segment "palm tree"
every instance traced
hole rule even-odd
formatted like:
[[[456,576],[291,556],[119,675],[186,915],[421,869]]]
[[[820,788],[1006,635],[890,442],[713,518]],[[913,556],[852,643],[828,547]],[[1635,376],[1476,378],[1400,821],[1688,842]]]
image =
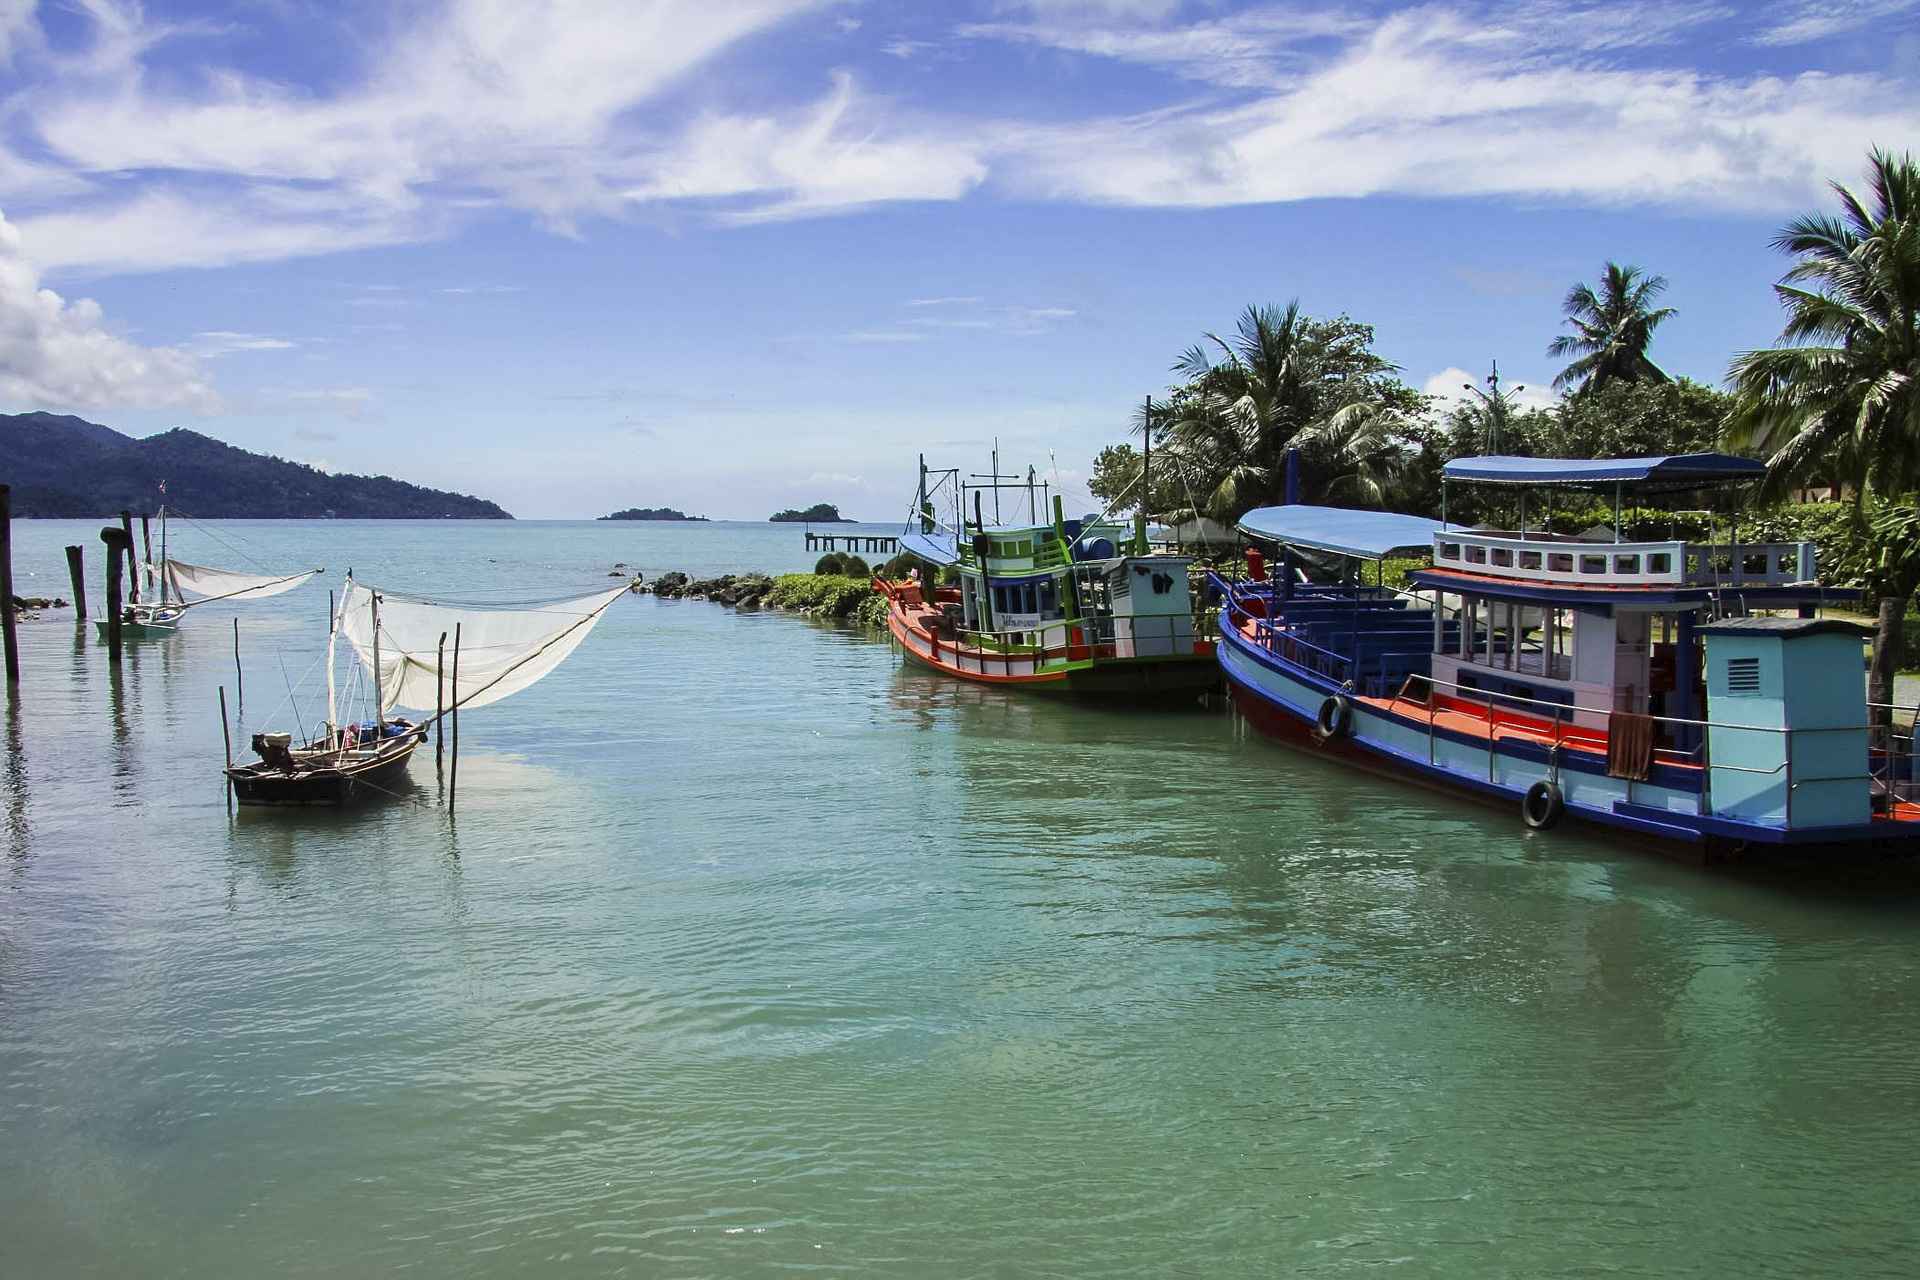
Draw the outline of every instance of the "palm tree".
[[[1347,458],[1327,434],[1304,442],[1301,435],[1350,406],[1394,399],[1398,385],[1388,377],[1396,368],[1370,350],[1372,331],[1343,316],[1325,323],[1305,316],[1297,299],[1283,308],[1250,306],[1241,314],[1232,340],[1210,333],[1175,362],[1172,369],[1187,380],[1173,395],[1163,432],[1167,454],[1189,487],[1198,511],[1230,523],[1252,507],[1281,499],[1287,450],[1297,444],[1314,444],[1303,451],[1305,491],[1324,494],[1327,483],[1352,470],[1352,440],[1346,441]],[[1388,465],[1377,459],[1367,465],[1377,472]],[[1378,430],[1360,438],[1380,440]]]
[[[1798,259],[1775,289],[1789,315],[1777,348],[1741,353],[1728,366],[1735,399],[1728,425],[1729,442],[1769,453],[1769,469],[1762,496],[1778,497],[1809,483],[1836,483],[1854,498],[1861,529],[1883,549],[1864,579],[1879,599],[1879,622],[1868,698],[1889,704],[1902,641],[1901,622],[1920,577],[1920,547],[1898,534],[1899,514],[1920,487],[1920,173],[1911,154],[1897,156],[1876,148],[1870,155],[1867,202],[1834,183],[1842,208],[1840,216],[1812,214],[1791,222],[1772,243]]]
[[[1669,284],[1664,276],[1642,274],[1638,268],[1607,261],[1598,294],[1585,283],[1576,284],[1563,301],[1563,312],[1575,332],[1556,337],[1547,350],[1550,356],[1578,356],[1552,382],[1557,390],[1595,391],[1610,382],[1669,381],[1668,375],[1651,362],[1646,353],[1655,327],[1676,313],[1673,308],[1652,308],[1651,303]]]

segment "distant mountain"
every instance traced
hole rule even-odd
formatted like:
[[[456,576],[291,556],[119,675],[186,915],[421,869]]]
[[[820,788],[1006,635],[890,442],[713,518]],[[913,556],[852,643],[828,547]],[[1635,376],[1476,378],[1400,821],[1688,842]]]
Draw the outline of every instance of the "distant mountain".
[[[680,521],[703,522],[708,519],[703,516],[689,516],[677,510],[669,508],[631,508],[598,518],[605,521]]]
[[[858,521],[842,517],[834,504],[821,503],[802,511],[788,509],[779,512],[768,518],[772,522],[841,523],[858,523]]]
[[[200,518],[512,519],[508,512],[487,500],[423,488],[383,476],[331,475],[309,466],[246,451],[192,431],[178,428],[139,440],[77,417],[37,412],[0,416],[0,483],[10,484],[13,515],[32,518],[105,518],[123,510],[150,511],[163,502]]]

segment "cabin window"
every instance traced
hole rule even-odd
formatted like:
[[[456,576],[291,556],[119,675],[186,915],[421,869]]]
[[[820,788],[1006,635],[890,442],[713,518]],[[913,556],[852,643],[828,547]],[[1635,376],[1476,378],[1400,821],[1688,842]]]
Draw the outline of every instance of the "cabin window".
[[[1542,554],[1537,551],[1522,551],[1520,561],[1520,567],[1525,570],[1539,570],[1542,566]]]
[[[1571,573],[1573,569],[1573,556],[1569,553],[1556,552],[1548,554],[1548,568],[1551,573]]]
[[[1442,559],[1459,559],[1461,552],[1460,544],[1441,542],[1439,553]]]
[[[1583,555],[1579,557],[1580,563],[1579,572],[1584,575],[1604,575],[1607,571],[1607,557],[1603,555]]]
[[[1031,557],[1032,553],[1032,543],[1030,539],[1024,539],[1019,542],[1016,554],[1022,557]]]
[[[1501,567],[1513,567],[1513,554],[1510,549],[1498,548],[1492,551],[1492,564]]]
[[[1637,554],[1618,554],[1613,557],[1613,571],[1617,574],[1629,574],[1636,575],[1640,573],[1641,556]]]
[[[1466,547],[1466,558],[1468,563],[1477,564],[1486,564],[1487,555],[1486,548],[1479,546],[1470,546]]]
[[[1765,575],[1768,571],[1768,554],[1762,553],[1743,555],[1741,565],[1743,574],[1755,576]]]
[[[1647,557],[1647,571],[1652,574],[1666,574],[1671,572],[1672,560],[1671,553],[1650,553]]]
[[[1777,560],[1777,572],[1782,575],[1792,576],[1798,573],[1799,558],[1796,551],[1783,551],[1778,553]]]
[[[1756,657],[1728,659],[1727,668],[1727,689],[1730,695],[1754,695],[1760,691],[1760,660]]]

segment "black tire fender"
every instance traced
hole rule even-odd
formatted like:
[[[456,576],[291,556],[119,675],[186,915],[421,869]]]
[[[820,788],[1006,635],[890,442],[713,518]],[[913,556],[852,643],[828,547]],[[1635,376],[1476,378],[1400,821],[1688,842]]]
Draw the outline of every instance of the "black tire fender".
[[[1333,694],[1323,701],[1318,712],[1315,728],[1315,736],[1320,740],[1345,738],[1350,734],[1352,726],[1351,700],[1342,694]]]
[[[1542,780],[1533,784],[1524,795],[1522,805],[1522,818],[1528,828],[1542,831],[1549,830],[1558,824],[1565,814],[1565,802],[1559,787],[1551,781]]]

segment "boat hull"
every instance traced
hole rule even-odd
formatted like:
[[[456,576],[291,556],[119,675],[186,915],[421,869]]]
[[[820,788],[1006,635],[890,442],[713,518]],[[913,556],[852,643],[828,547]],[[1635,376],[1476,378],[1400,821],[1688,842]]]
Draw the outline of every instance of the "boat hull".
[[[311,807],[337,807],[396,791],[404,779],[411,756],[425,738],[424,731],[410,731],[364,753],[328,753],[324,762],[303,751],[293,770],[272,766],[265,761],[229,767],[225,772],[237,803],[247,806]]]
[[[1882,821],[1832,832],[1785,832],[1703,814],[1698,771],[1660,765],[1644,781],[1610,775],[1603,754],[1549,749],[1522,738],[1471,734],[1440,727],[1419,704],[1395,699],[1359,698],[1265,650],[1223,618],[1220,662],[1234,706],[1256,731],[1270,738],[1302,746],[1378,774],[1507,809],[1521,825],[1530,790],[1550,783],[1566,820],[1637,846],[1692,862],[1843,863],[1920,853],[1920,824]],[[1322,708],[1335,697],[1346,699],[1346,720],[1337,734],[1322,731]]]
[[[1033,653],[999,653],[938,638],[924,628],[897,602],[889,611],[889,631],[907,658],[919,665],[942,674],[982,684],[1015,687],[1035,692],[1090,698],[1141,700],[1190,698],[1221,688],[1221,675],[1210,646],[1197,646],[1193,654],[1128,657],[1095,657],[1052,659]]]

